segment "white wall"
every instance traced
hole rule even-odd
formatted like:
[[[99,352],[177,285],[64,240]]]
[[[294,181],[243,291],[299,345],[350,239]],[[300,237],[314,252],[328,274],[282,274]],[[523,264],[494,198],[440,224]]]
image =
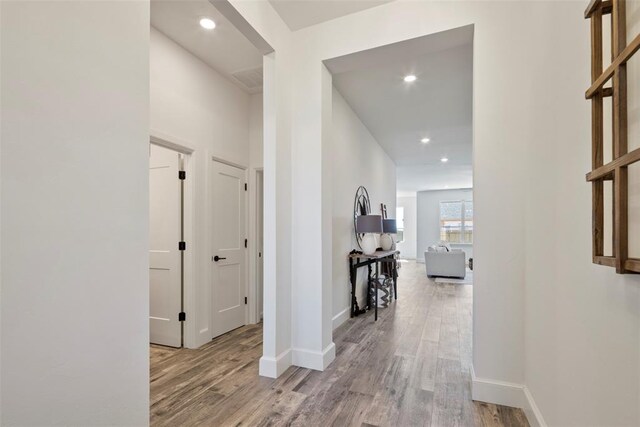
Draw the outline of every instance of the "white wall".
[[[540,38],[540,47],[533,53],[532,60],[539,61],[551,52],[565,51],[566,55],[557,56],[554,70],[541,70],[530,83],[536,87],[545,87],[550,79],[564,83],[554,89],[554,102],[538,97],[529,107],[539,121],[549,123],[536,131],[537,143],[528,146],[523,165],[532,178],[537,165],[544,165],[545,174],[536,174],[527,187],[526,229],[525,368],[525,381],[548,425],[614,425],[625,426],[640,425],[640,277],[632,275],[616,275],[613,268],[591,264],[591,185],[585,182],[584,174],[591,169],[590,102],[584,100],[584,93],[590,82],[589,23],[579,16],[585,4],[559,6],[554,18],[545,22],[547,34]],[[640,147],[640,89],[640,58],[636,56],[629,65],[629,93],[630,149]],[[630,167],[630,220],[631,252],[638,241],[640,181],[640,165]],[[629,42],[640,32],[640,2],[628,2]],[[560,34],[550,34],[555,26],[567,27]]]
[[[197,316],[187,316],[186,330],[187,344],[192,347],[199,346],[211,340],[210,313],[210,277],[211,257],[209,222],[210,214],[208,173],[213,156],[248,168],[247,180],[254,179],[256,167],[262,164],[261,146],[262,122],[258,117],[261,113],[261,95],[251,96],[157,30],[151,26],[150,75],[151,101],[151,134],[173,142],[184,144],[196,151],[192,154],[195,180],[193,229],[195,262],[194,269],[195,293],[187,293],[187,298],[197,309]],[[249,194],[249,232],[253,230],[254,199]],[[254,262],[253,257],[249,256],[249,261]]]
[[[417,231],[417,196],[397,196],[397,207],[404,207],[404,241],[397,243],[397,248],[400,252],[400,257],[404,259],[416,259]],[[395,215],[395,213],[390,215]]]
[[[337,90],[333,87],[332,96],[332,122],[333,126],[332,139],[333,152],[332,171],[332,203],[333,287],[333,328],[337,327],[350,317],[350,282],[347,255],[352,249],[358,249],[353,230],[353,209],[355,193],[358,187],[362,185],[367,188],[371,201],[372,214],[380,214],[380,203],[386,203],[389,217],[395,217],[395,194],[396,186],[395,165]],[[360,307],[364,306],[366,294],[366,268],[360,269],[357,296]]]
[[[423,191],[417,193],[417,260],[424,263],[424,252],[430,246],[440,241],[440,202],[445,201],[473,200],[473,190],[469,189],[458,189],[454,190],[445,190]],[[473,245],[463,244],[450,244],[453,249],[460,249],[465,252],[467,261],[473,254]]]
[[[149,415],[148,226],[149,2],[0,2],[1,7],[1,91],[2,125],[1,226],[2,278],[1,424],[6,425],[148,425]]]
[[[281,375],[293,362],[292,339],[292,235],[293,231],[292,216],[292,160],[291,145],[292,95],[293,53],[291,47],[291,32],[271,5],[267,2],[248,2],[240,0],[230,0],[229,8],[225,7],[225,16],[239,28],[243,28],[251,40],[257,38],[272,48],[273,52],[264,51],[264,88],[263,92],[264,124],[264,311],[263,353],[259,369],[261,375],[274,377]],[[224,1],[217,4],[219,10]]]

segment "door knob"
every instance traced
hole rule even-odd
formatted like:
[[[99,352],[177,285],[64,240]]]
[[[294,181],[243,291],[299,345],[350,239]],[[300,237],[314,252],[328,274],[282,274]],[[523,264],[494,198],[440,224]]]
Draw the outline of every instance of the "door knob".
[[[220,260],[224,260],[227,258],[223,257],[220,257],[216,255],[216,256],[213,257],[213,260],[216,262]]]

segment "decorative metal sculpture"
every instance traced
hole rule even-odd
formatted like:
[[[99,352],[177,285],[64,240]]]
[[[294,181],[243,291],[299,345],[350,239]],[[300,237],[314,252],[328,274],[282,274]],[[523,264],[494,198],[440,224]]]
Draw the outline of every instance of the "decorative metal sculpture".
[[[370,198],[367,189],[363,186],[361,186],[357,189],[354,201],[354,231],[357,243],[359,248],[362,249],[361,244],[362,234],[357,233],[356,227],[357,221],[358,216],[363,215],[367,215],[371,213]]]

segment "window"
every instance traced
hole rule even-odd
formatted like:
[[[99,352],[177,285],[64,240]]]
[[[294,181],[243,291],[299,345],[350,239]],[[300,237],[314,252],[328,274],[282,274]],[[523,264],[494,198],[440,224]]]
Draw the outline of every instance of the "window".
[[[452,243],[458,243],[469,244],[473,243],[473,201],[447,201],[445,202],[440,202],[440,240]]]
[[[396,211],[396,215],[397,237],[397,243],[403,242],[404,240],[404,207],[397,207]]]

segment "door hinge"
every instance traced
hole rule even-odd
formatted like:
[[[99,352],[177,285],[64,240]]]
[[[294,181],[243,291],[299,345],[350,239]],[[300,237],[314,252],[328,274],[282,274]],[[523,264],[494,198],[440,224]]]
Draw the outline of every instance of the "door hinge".
[[[186,313],[184,312],[180,312],[178,318],[179,321],[186,321]]]
[[[244,185],[245,191],[249,190],[248,189],[248,185],[246,182]]]
[[[178,246],[180,251],[182,251],[186,250],[186,242],[182,241],[180,242],[179,242]]]
[[[185,180],[186,178],[186,171],[179,171],[178,175],[180,180]]]
[[[247,304],[247,297],[245,297],[244,300],[245,304]]]
[[[244,247],[247,248],[248,246],[248,239],[245,239],[244,242]]]

